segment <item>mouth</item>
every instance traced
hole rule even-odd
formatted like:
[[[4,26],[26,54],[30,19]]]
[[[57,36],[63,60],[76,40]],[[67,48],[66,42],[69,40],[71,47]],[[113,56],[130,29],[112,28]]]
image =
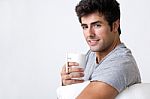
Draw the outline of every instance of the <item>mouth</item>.
[[[89,39],[91,40],[87,40],[89,45],[92,46],[94,46],[98,44],[99,40],[100,39]]]

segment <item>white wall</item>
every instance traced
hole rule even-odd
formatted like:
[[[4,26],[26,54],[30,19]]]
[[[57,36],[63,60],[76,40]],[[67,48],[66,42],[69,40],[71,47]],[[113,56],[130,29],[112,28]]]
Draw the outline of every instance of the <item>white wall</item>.
[[[64,63],[65,53],[69,51],[73,51],[85,53],[88,49],[83,37],[81,28],[75,13],[74,11],[74,7],[79,0],[0,0],[0,99],[56,99],[56,89],[60,83],[60,76],[59,74],[61,67]],[[124,43],[131,49],[136,59],[140,69],[142,77],[143,82],[150,82],[149,74],[150,67],[149,63],[150,55],[150,45],[149,47],[150,39],[149,40],[150,32],[149,28],[150,18],[149,20],[150,14],[148,9],[150,9],[149,5],[150,1],[148,0],[118,0],[121,4],[122,18],[121,16],[122,33],[121,38]]]
[[[121,17],[122,33],[121,37],[123,42],[131,49],[134,56],[136,60],[139,67],[141,74],[143,83],[144,82],[150,82],[150,65],[149,61],[150,57],[150,30],[149,26],[150,20],[150,10],[149,12],[150,7],[150,5],[149,7],[150,1],[148,0],[118,0],[121,4],[121,9],[122,13]]]

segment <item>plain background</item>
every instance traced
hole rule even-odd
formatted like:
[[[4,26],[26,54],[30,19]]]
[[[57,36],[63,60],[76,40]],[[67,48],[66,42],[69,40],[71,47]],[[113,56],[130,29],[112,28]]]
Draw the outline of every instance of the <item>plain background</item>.
[[[83,36],[82,31],[74,10],[74,6],[76,5],[79,0],[0,0],[0,99],[56,99],[56,89],[60,84],[60,75],[59,73],[63,65],[65,60],[65,56],[66,52],[79,52],[84,53],[88,50],[88,46],[87,46]],[[142,77],[142,81],[146,83],[150,81],[150,65],[149,61],[150,57],[150,30],[149,26],[150,20],[150,5],[149,7],[150,1],[148,0],[118,0],[121,5],[121,27],[122,31],[121,38],[124,43],[131,49],[139,67]]]

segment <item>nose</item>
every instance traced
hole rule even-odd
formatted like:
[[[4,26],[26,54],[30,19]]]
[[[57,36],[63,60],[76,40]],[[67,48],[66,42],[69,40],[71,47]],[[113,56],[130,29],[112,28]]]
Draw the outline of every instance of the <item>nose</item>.
[[[87,36],[91,37],[95,36],[95,32],[93,28],[91,27],[90,26],[87,30]]]

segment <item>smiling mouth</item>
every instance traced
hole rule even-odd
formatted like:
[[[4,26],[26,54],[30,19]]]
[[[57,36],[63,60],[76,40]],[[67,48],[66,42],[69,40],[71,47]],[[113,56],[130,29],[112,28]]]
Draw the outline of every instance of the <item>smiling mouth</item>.
[[[99,39],[90,39],[92,40],[88,40],[89,45],[92,46],[96,46],[94,45],[98,44]]]

